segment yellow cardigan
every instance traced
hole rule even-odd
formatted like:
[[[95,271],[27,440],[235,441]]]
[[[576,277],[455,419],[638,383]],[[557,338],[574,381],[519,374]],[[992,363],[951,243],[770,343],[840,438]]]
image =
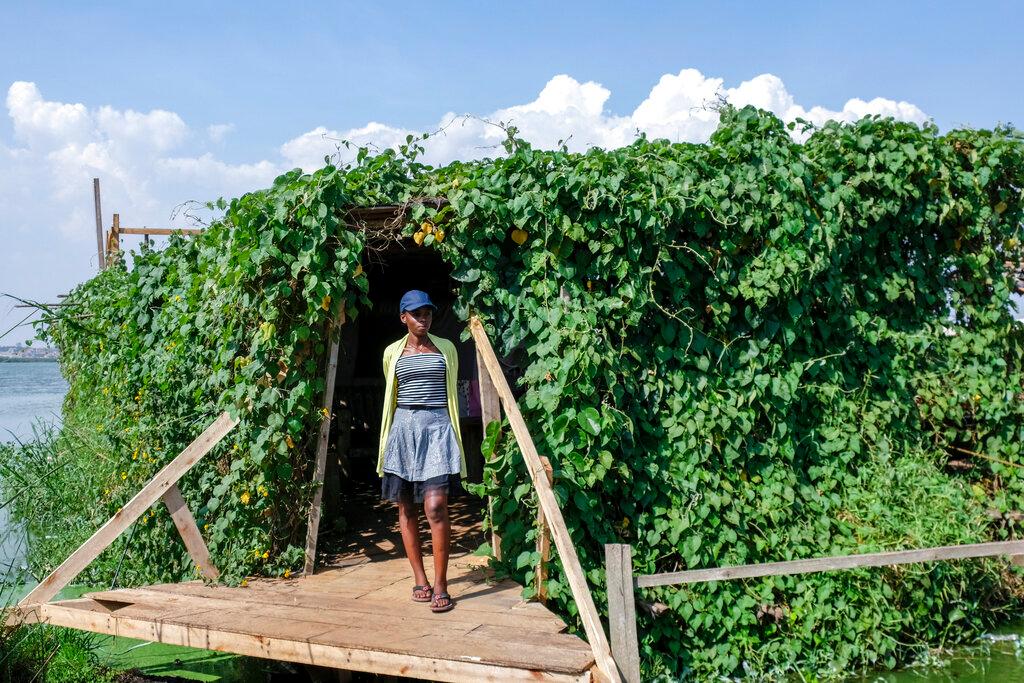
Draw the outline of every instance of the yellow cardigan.
[[[384,454],[397,402],[396,366],[410,336],[409,333],[386,348],[383,355],[383,366],[386,382],[384,396],[384,404],[381,427],[377,472],[379,476],[383,475]],[[460,452],[461,466],[461,477],[467,477],[466,459],[459,426],[458,403],[456,385],[458,374],[458,357],[454,344],[448,340],[428,333],[428,337],[443,355],[446,365],[446,378],[448,411],[454,429]]]

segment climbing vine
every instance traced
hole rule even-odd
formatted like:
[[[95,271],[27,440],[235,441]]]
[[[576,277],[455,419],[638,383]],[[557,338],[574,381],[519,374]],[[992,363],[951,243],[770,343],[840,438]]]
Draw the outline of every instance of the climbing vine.
[[[940,131],[882,118],[823,125],[798,144],[782,122],[762,110],[728,108],[708,144],[677,144],[641,137],[625,148],[575,153],[537,150],[510,134],[501,158],[434,168],[418,162],[419,142],[310,173],[287,172],[269,188],[217,205],[224,215],[198,238],[174,238],[162,251],[145,251],[78,287],[43,332],[58,345],[71,387],[67,407],[100,406],[107,418],[95,427],[110,446],[103,490],[82,492],[103,502],[98,518],[112,512],[223,408],[242,419],[232,436],[193,471],[183,488],[229,580],[254,572],[282,574],[299,566],[322,386],[323,362],[330,325],[343,309],[351,320],[369,305],[362,256],[372,237],[346,220],[349,207],[405,203],[408,221],[398,231],[450,262],[460,286],[459,315],[480,314],[500,353],[516,359],[523,371],[520,403],[538,447],[553,462],[556,493],[599,606],[604,604],[603,543],[632,543],[635,572],[644,573],[1008,538],[1017,533],[1012,513],[1023,506],[1024,340],[1010,297],[1014,281],[1004,262],[1022,260],[1024,140],[1015,129]],[[1002,561],[990,560],[645,589],[640,624],[644,677],[774,676],[797,670],[829,677],[863,666],[900,664],[930,645],[968,638],[1021,609],[1020,578]],[[503,531],[503,568],[531,587],[535,563],[534,512],[527,475],[512,439],[492,429],[483,447],[491,462],[477,493],[496,496],[492,523]],[[163,563],[140,571],[140,579],[194,576],[185,551],[167,553],[175,533],[170,520],[158,514],[141,522],[134,541]],[[547,583],[552,606],[575,625],[575,608],[556,560]]]

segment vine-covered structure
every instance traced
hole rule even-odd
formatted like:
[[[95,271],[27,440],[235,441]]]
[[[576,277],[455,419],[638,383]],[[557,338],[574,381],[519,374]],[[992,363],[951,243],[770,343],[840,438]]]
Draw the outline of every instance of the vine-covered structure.
[[[434,168],[418,162],[418,142],[311,173],[289,172],[265,189],[219,204],[224,214],[199,236],[172,238],[168,246],[107,269],[75,290],[44,332],[58,345],[70,386],[67,411],[100,406],[111,460],[96,463],[95,488],[80,493],[103,502],[96,518],[105,518],[220,411],[229,408],[242,418],[232,437],[194,470],[183,487],[217,564],[229,579],[254,571],[276,575],[300,567],[331,322],[345,309],[347,324],[374,316],[374,268],[398,246],[427,255],[442,289],[455,282],[450,308],[457,324],[476,312],[515,374],[519,402],[539,449],[553,463],[555,491],[599,606],[604,604],[602,543],[632,543],[640,573],[1011,538],[1023,507],[1024,328],[1015,320],[1011,264],[1022,260],[1024,141],[1015,129],[940,131],[879,118],[825,125],[798,143],[772,114],[727,108],[707,145],[641,139],[619,150],[539,151],[511,135],[501,158]],[[905,661],[920,647],[975,635],[1021,608],[1020,576],[1006,562],[990,560],[705,584],[641,591],[640,641],[645,679],[810,671],[822,675]],[[491,522],[502,534],[502,566],[529,587],[535,565],[535,503],[513,439],[482,440],[489,461],[475,490],[494,497]],[[133,544],[160,563],[134,567],[139,581],[194,575],[185,551],[168,553],[171,520],[158,516],[134,531]],[[556,558],[546,583],[552,606],[572,621],[577,617]],[[360,223],[351,209],[385,205],[404,206],[400,222]]]

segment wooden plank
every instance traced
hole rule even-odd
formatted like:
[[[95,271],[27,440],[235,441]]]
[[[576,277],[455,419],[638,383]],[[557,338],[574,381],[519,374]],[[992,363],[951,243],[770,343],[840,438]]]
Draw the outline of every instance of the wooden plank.
[[[433,614],[429,609],[404,614],[377,609],[374,618],[367,618],[367,613],[348,610],[328,609],[314,605],[289,605],[264,601],[257,603],[233,599],[231,595],[212,597],[151,591],[141,588],[91,592],[83,596],[104,604],[117,604],[132,605],[157,612],[170,607],[184,614],[208,611],[219,613],[237,612],[250,615],[242,626],[261,632],[268,632],[263,622],[271,618],[326,625],[325,631],[340,626],[349,626],[387,630],[396,638],[403,634],[414,636],[439,630],[439,620],[432,619]],[[468,632],[480,625],[478,621],[461,616],[450,620],[445,627],[454,635]],[[285,636],[287,632],[276,629],[275,634]]]
[[[450,658],[461,656],[468,649],[486,663],[531,667],[544,663],[550,670],[581,671],[594,663],[589,646],[577,636],[530,631],[517,626],[489,626],[481,632],[482,624],[469,620],[470,614],[451,615],[448,621],[432,619],[433,613],[422,610],[402,614],[379,608],[374,619],[337,610],[263,603],[259,608],[241,602],[159,593],[136,588],[88,594],[89,598],[112,607],[112,613],[123,614],[129,604],[135,609],[130,613],[143,615],[147,607],[158,613],[170,609],[183,616],[162,619],[240,632],[267,633],[290,639],[302,639],[334,629],[333,644]],[[423,639],[440,633],[450,644],[428,643]],[[510,648],[525,651],[509,655],[508,643],[534,647]],[[470,648],[466,638],[474,638],[478,641]],[[545,653],[538,652],[536,645],[549,649]],[[202,621],[192,615],[203,615]]]
[[[193,596],[208,599],[225,599],[258,606],[270,604],[345,612],[355,621],[379,618],[381,614],[395,613],[401,614],[408,610],[418,618],[439,622],[453,621],[453,613],[436,614],[409,600],[408,586],[401,593],[401,602],[396,602],[396,598],[378,599],[340,595],[334,592],[301,590],[288,592],[281,590],[242,588],[213,587],[192,582],[180,585],[179,591],[172,584],[147,587],[147,591],[164,594]],[[466,597],[455,595],[459,612],[457,619],[472,621],[476,624],[491,624],[549,633],[559,633],[567,628],[565,623],[556,615],[547,610],[542,611],[522,609],[519,605],[511,607],[504,606],[498,607],[477,597]],[[113,592],[102,594],[111,599],[116,599]],[[128,597],[134,594],[124,593]],[[525,606],[531,603],[520,603]]]
[[[102,216],[99,178],[93,178],[94,203],[98,254],[98,266],[100,270],[105,269],[104,240],[104,229],[102,223]]]
[[[946,560],[1024,554],[1024,540],[937,547],[906,551],[897,551],[810,559],[694,570],[638,576],[636,584],[640,588],[711,581],[809,573],[843,569],[863,568]]]
[[[632,564],[632,549],[630,545],[622,544],[605,544],[609,624],[612,652],[620,673],[626,683],[640,683],[640,671]]]
[[[459,683],[474,683],[478,681],[547,681],[554,683],[591,680],[589,672],[562,674],[541,670],[521,669],[483,664],[472,661],[457,661],[326,644],[331,638],[331,631],[307,640],[289,640],[269,635],[231,632],[212,628],[167,622],[155,623],[141,619],[51,603],[36,606],[42,621],[55,625],[95,632],[271,659],[390,675],[396,675]]]
[[[544,517],[543,509],[538,506],[537,517],[538,530],[537,537],[537,551],[540,557],[535,571],[536,585],[536,593],[538,600],[542,603],[546,603],[547,597],[546,583],[547,579],[547,564],[550,558],[550,531]],[[549,485],[553,485],[553,469],[549,459],[541,455],[540,459]]]
[[[166,236],[178,234],[187,235],[197,235],[202,233],[203,229],[183,228],[157,228],[145,227],[141,228],[127,227],[121,227],[119,231],[121,235],[143,235]]]
[[[326,414],[321,420],[314,474],[315,493],[308,514],[304,574],[312,574],[314,570],[319,523],[321,515],[324,477],[326,468],[326,459],[329,437],[338,357],[340,342],[340,327],[346,322],[344,302],[340,302],[341,308],[329,330],[331,341],[326,371],[325,386],[322,403],[322,408]]]
[[[202,457],[212,449],[238,422],[226,412],[220,416],[198,437],[176,457],[164,467],[120,510],[75,551],[66,560],[20,601],[20,605],[47,602],[70,582],[126,529],[152,505]]]
[[[523,457],[549,526],[589,642],[592,648],[597,665],[603,675],[615,683],[620,680],[594,601],[582,569],[579,559],[551,487],[546,478],[541,461],[522,415],[505,378],[479,318],[474,315],[470,321],[470,329],[478,349],[504,406],[511,427]]]
[[[496,421],[500,422],[502,418],[500,400],[481,353],[478,348],[476,355],[477,370],[481,409],[481,420],[484,438],[486,439],[487,427],[490,422]],[[493,527],[493,497],[489,495],[487,500],[488,510],[488,517],[491,521],[491,543],[493,556],[497,559],[501,560],[501,536],[497,529]]]
[[[163,494],[162,498],[183,541],[195,565],[204,576],[211,580],[216,580],[220,574],[219,570],[214,566],[207,547],[204,541],[193,516],[177,485],[174,484]]]

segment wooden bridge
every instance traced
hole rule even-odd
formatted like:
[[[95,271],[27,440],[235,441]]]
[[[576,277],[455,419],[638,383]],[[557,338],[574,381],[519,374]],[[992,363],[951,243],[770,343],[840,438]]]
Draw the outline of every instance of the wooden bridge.
[[[538,602],[524,602],[520,597],[522,587],[509,580],[494,582],[471,554],[451,557],[448,590],[458,603],[455,611],[433,614],[428,605],[410,601],[413,580],[407,559],[397,555],[384,559],[362,558],[347,566],[334,567],[294,579],[257,579],[242,587],[207,585],[200,581],[95,592],[84,597],[23,607],[26,619],[93,632],[326,667],[443,681],[591,681],[595,661],[589,645],[577,636],[565,633],[566,624]]]
[[[544,460],[539,456],[479,319],[469,324],[477,347],[484,423],[499,418],[503,406],[540,500],[541,556],[547,558],[546,542],[554,541],[588,640],[566,632],[567,625],[541,603],[522,600],[522,587],[509,579],[495,581],[485,558],[475,557],[454,543],[449,565],[449,591],[458,605],[452,612],[434,614],[427,605],[410,601],[413,575],[398,538],[375,539],[361,544],[318,571],[313,571],[320,504],[319,490],[311,508],[305,573],[293,579],[253,579],[240,588],[197,581],[95,592],[73,600],[50,601],[151,506],[164,502],[193,560],[209,581],[219,577],[198,527],[177,486],[179,479],[238,423],[226,412],[159,472],[125,506],[23,599],[12,618],[93,632],[346,670],[446,681],[617,681],[621,678],[575,550],[554,497]],[[322,484],[328,420],[323,420],[315,479]],[[331,406],[332,374],[338,348],[335,340],[330,351],[325,406]]]

